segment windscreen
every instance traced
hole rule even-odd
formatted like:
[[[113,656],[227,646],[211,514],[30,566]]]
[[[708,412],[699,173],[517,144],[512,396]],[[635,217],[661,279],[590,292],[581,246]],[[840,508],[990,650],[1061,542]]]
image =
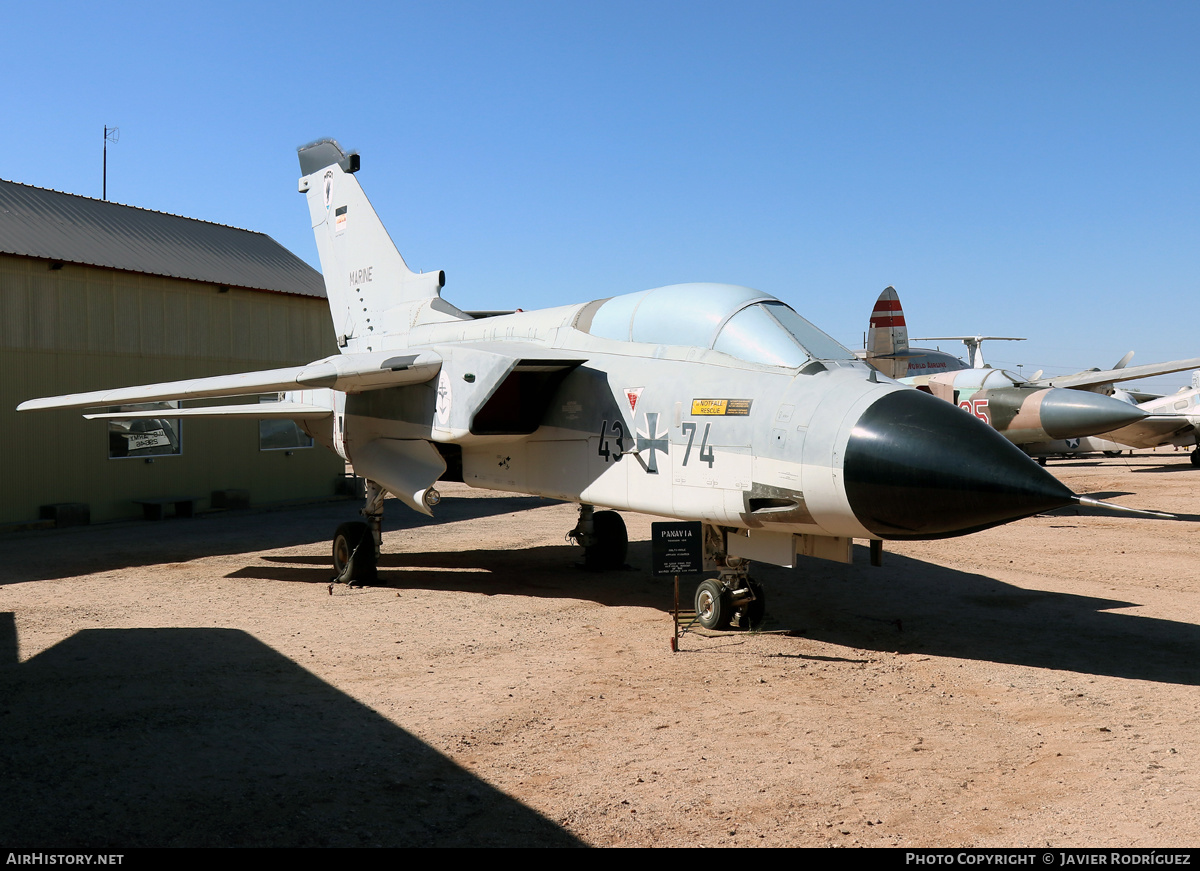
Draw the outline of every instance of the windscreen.
[[[855,360],[854,354],[781,302],[762,302],[744,308],[727,321],[714,343],[714,349],[748,361],[797,368],[814,359]]]

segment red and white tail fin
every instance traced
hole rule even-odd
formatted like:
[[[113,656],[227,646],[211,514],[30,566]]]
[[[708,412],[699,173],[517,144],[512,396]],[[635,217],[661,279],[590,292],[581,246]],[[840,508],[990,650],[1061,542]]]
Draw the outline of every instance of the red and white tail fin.
[[[908,364],[906,355],[909,348],[908,333],[902,308],[895,288],[889,285],[879,296],[871,316],[867,342],[866,361],[888,377],[901,378],[907,376]]]

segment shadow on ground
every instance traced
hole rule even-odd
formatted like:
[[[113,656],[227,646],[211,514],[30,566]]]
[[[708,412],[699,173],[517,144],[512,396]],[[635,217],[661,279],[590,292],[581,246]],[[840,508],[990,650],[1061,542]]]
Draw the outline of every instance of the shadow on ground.
[[[796,573],[769,568],[759,573],[768,590],[768,627],[782,625],[815,639],[852,648],[925,654],[1177,684],[1200,685],[1200,625],[1118,612],[1138,603],[1020,588],[980,573],[966,572],[895,554],[886,554],[884,567],[869,567],[866,548],[856,547],[853,566],[809,560]]]
[[[988,576],[888,553],[883,567],[870,567],[866,547],[856,547],[852,566],[805,558],[795,570],[755,564],[753,575],[765,584],[768,604],[766,627],[852,648],[946,656],[1162,682],[1200,685],[1200,625],[1115,612],[1138,603],[1019,588]],[[653,577],[649,542],[632,542],[629,551],[630,571],[591,573],[574,567],[582,551],[566,546],[396,554],[381,556],[379,585],[401,589],[450,590],[487,595],[518,595],[552,599],[584,599],[602,604],[656,608],[669,615],[672,599],[671,578]],[[227,576],[327,584],[332,574],[322,558],[271,556]],[[681,579],[681,602],[690,603],[699,575]]]
[[[422,742],[241,631],[207,629],[86,630],[19,665],[12,613],[0,615],[0,776],[7,797],[0,804],[0,842],[10,847],[119,849],[166,846],[579,846],[579,842],[557,825],[480,780]]]
[[[274,549],[331,541],[338,524],[357,519],[360,502],[345,500],[277,510],[249,510],[206,514],[195,518],[127,522],[49,530],[27,531],[0,536],[0,584],[6,584],[76,576],[119,569],[190,560],[208,556]],[[387,499],[384,518],[384,532],[514,513],[559,503],[530,495],[487,498],[448,496],[439,504],[437,520],[417,513],[395,499]]]

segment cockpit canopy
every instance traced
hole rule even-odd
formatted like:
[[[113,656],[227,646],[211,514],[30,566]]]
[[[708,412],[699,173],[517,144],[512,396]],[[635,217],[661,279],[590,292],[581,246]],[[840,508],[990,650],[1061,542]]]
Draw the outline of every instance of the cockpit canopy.
[[[668,286],[592,302],[582,309],[575,321],[576,328],[602,338],[657,344],[696,346],[719,351],[749,362],[797,368],[812,360],[854,360],[855,355],[776,298],[753,289],[726,284],[694,283]]]

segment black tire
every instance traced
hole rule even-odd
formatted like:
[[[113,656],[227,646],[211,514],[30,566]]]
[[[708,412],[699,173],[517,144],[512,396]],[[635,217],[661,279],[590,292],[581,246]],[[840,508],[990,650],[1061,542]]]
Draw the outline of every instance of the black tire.
[[[1109,458],[1115,458],[1121,456],[1121,451],[1116,451],[1106,450],[1102,452],[1104,457]]]
[[[334,569],[337,577],[349,582],[374,582],[377,577],[375,548],[369,526],[363,522],[349,522],[339,525],[334,537],[332,551]]]
[[[718,630],[727,628],[732,617],[733,610],[729,590],[717,581],[709,579],[699,583],[695,596],[695,608],[698,622],[706,629]]]
[[[748,630],[760,627],[765,615],[765,592],[761,584],[752,579],[748,579],[748,586],[754,594],[754,600],[746,604],[744,618],[745,626]]]
[[[1191,465],[1200,467],[1200,448],[1198,448],[1192,452],[1190,458]]]
[[[1038,465],[1044,467],[1047,465],[1047,457],[1038,457],[1037,460]]]
[[[628,548],[628,539],[626,526],[622,517],[616,511],[598,511],[593,516],[593,525],[594,545],[585,549],[585,565],[591,570],[617,570],[625,566]]]

